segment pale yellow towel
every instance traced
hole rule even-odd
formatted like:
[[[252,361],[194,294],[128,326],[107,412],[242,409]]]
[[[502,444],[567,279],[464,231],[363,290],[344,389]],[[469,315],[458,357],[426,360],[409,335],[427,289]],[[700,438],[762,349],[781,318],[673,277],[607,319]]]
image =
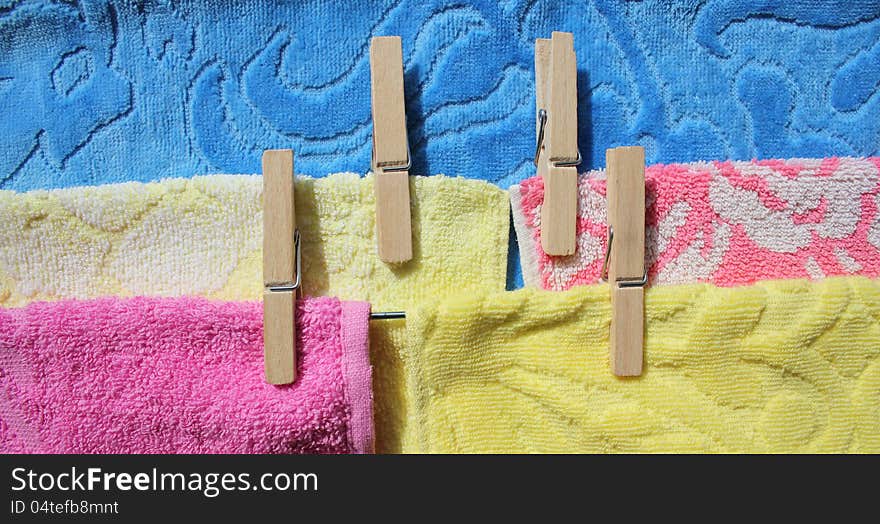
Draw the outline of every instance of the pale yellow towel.
[[[880,283],[859,277],[840,277],[812,283],[800,280],[767,282],[740,288],[718,288],[707,285],[658,287],[647,291],[646,367],[641,378],[621,379],[611,376],[608,360],[609,304],[607,286],[582,287],[559,293],[532,290],[463,296],[421,309],[409,319],[410,338],[405,359],[413,397],[410,452],[880,452]]]
[[[144,184],[130,183],[25,193],[0,192],[0,306],[19,306],[31,301],[109,295],[198,295],[227,300],[260,300],[262,293],[262,181],[260,176],[214,175]],[[323,179],[296,178],[296,218],[302,237],[305,295],[334,295],[346,300],[369,300],[375,310],[410,310],[416,302],[433,302],[444,296],[465,290],[503,290],[505,285],[509,215],[509,205],[504,191],[482,181],[444,177],[411,177],[414,260],[396,267],[383,264],[375,254],[373,178],[340,173]],[[407,404],[399,355],[405,336],[402,321],[373,322],[371,331],[378,451],[400,451]]]

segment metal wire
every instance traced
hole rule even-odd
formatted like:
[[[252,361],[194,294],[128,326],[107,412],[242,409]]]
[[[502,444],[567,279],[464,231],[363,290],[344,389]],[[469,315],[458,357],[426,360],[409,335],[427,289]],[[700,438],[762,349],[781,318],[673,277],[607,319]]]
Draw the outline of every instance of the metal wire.
[[[395,311],[393,312],[374,312],[370,314],[370,320],[384,320],[401,319],[405,319],[406,315],[404,311]]]
[[[542,108],[538,110],[539,128],[534,161],[535,166],[538,166],[539,159],[545,136],[545,129],[548,118],[547,111]],[[553,161],[552,164],[555,167],[572,167],[580,165],[583,162],[579,148],[577,151],[577,159],[570,161]]]
[[[300,234],[298,228],[294,230],[295,269],[296,274],[294,283],[279,284],[267,286],[267,289],[272,292],[298,291],[301,284],[301,261]]]
[[[638,287],[644,287],[647,283],[647,268],[642,277],[634,277],[630,278],[624,277],[619,277],[614,280],[619,288]],[[613,228],[610,224],[609,226],[608,241],[603,264],[600,276],[600,281],[607,282],[608,276],[608,269],[614,235]]]

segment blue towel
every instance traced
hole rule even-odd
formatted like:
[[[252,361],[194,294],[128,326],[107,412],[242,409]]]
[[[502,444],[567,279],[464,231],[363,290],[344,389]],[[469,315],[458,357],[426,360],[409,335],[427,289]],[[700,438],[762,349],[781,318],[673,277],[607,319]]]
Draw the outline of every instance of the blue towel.
[[[0,188],[21,190],[133,180],[143,181],[212,172],[257,173],[263,148],[295,148],[297,172],[317,176],[344,170],[366,172],[369,164],[371,131],[368,52],[370,36],[399,34],[403,38],[408,122],[415,174],[448,174],[485,179],[505,186],[533,174],[534,120],[533,40],[559,30],[574,32],[579,74],[579,138],[585,169],[604,165],[604,148],[624,144],[644,144],[650,162],[878,154],[880,135],[880,0],[823,2],[774,0],[751,2],[733,0],[552,2],[519,0],[498,2],[409,1],[291,2],[98,1],[62,2],[0,0]]]

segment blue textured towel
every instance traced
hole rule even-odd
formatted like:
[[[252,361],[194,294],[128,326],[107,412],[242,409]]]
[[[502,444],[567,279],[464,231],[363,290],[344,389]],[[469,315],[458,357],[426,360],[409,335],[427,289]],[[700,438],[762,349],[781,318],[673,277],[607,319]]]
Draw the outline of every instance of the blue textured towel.
[[[880,1],[863,0],[827,2],[718,0],[618,2],[456,2],[374,1],[289,3],[259,2],[122,1],[38,2],[0,0],[0,188],[20,190],[220,172],[258,172],[261,149],[290,146],[297,151],[297,172],[318,176],[341,170],[366,172],[370,156],[369,37],[400,33],[404,46],[408,119],[415,174],[446,174],[483,178],[505,186],[532,174],[534,129],[533,40],[557,30],[573,31],[578,55],[580,143],[585,168],[604,165],[604,148],[622,144],[645,144],[649,162],[731,158],[857,155],[880,154]]]

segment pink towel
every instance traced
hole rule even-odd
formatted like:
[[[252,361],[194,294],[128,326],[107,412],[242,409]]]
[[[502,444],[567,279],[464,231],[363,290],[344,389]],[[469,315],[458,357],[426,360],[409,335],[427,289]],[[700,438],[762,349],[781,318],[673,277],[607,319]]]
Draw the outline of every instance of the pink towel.
[[[298,303],[298,374],[295,384],[280,387],[267,384],[263,377],[262,307],[260,303],[228,303],[196,298],[139,298],[34,303],[21,309],[0,309],[0,451],[9,453],[371,453],[373,440],[371,378],[368,350],[369,304],[328,298],[307,299]]]
[[[818,278],[835,275],[880,276],[880,159],[831,158],[810,160],[774,160],[743,162],[722,162],[648,166],[646,173],[646,264],[652,284],[675,284],[707,282],[722,286],[750,284],[760,280],[795,278]],[[535,176],[510,189],[525,284],[546,289],[562,290],[599,281],[606,243],[605,172],[592,172],[580,176],[576,254],[564,257],[548,257],[540,246],[540,207],[543,200],[543,182]]]

